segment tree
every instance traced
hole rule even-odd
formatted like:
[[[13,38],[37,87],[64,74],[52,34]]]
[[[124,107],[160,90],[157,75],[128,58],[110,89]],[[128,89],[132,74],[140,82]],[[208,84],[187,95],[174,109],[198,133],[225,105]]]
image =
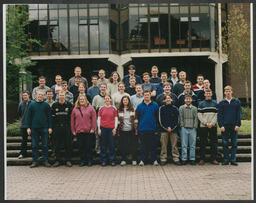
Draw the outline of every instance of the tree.
[[[240,4],[234,3],[236,4],[229,4],[230,12],[227,18],[226,25],[223,30],[223,52],[226,52],[228,56],[228,62],[230,66],[233,73],[238,75],[241,79],[241,81],[244,81],[245,93],[247,108],[248,116],[250,111],[249,104],[249,92],[250,70],[250,25],[248,13],[246,13],[244,7],[246,6],[242,3]]]
[[[29,38],[29,34],[27,31],[27,27],[29,23],[28,5],[7,5],[6,20],[6,64],[7,72],[6,70],[7,93],[7,101],[11,100],[16,101],[19,95],[19,83],[20,79],[25,76],[19,75],[19,72],[26,69],[26,67],[34,66],[36,62],[31,62],[29,56],[29,48],[33,42],[40,45],[39,41],[34,39]],[[30,78],[25,78],[28,79]]]

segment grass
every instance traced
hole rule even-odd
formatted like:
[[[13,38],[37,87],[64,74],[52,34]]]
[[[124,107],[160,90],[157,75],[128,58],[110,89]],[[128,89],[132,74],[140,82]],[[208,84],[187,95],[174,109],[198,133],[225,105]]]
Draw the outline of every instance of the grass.
[[[15,136],[20,134],[20,122],[22,121],[18,120],[16,121],[15,122],[11,124],[7,124],[7,136]]]
[[[247,133],[251,133],[251,120],[243,120],[241,121],[241,125],[239,131],[240,132]],[[219,126],[217,130],[218,134],[220,134],[220,130]]]

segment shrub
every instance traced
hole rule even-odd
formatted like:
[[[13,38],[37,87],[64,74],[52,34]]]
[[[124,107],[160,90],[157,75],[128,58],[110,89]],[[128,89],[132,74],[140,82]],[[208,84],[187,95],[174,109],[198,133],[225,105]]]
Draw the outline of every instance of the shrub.
[[[251,108],[249,108],[250,112],[249,110],[249,114],[248,116],[247,108],[246,107],[242,107],[242,118],[240,119],[245,120],[251,120]]]
[[[16,136],[20,134],[20,122],[21,122],[20,120],[16,120],[15,122],[11,124],[7,124],[7,136]]]

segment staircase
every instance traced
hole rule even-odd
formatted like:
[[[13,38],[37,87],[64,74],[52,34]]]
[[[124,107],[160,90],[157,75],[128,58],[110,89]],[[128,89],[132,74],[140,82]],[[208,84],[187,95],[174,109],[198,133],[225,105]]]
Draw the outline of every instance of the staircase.
[[[29,135],[28,142],[28,152],[27,150],[28,157],[20,159],[17,158],[19,154],[21,147],[21,136],[7,136],[7,145],[6,143],[7,151],[7,164],[8,166],[13,165],[30,165],[32,160],[31,139]],[[238,140],[237,161],[240,162],[250,162],[251,160],[251,135],[247,133],[240,133],[238,136]],[[218,136],[218,156],[217,160],[222,162],[223,153],[221,136],[219,134]],[[72,161],[75,165],[79,163],[79,156],[77,147],[77,143],[74,143],[73,156]],[[94,164],[99,164],[99,156],[95,154],[93,156]],[[206,158],[210,158],[210,146],[206,146]],[[197,142],[196,152],[196,156],[198,160],[199,158],[199,142]],[[54,157],[51,157],[51,149],[49,149],[49,162],[52,163],[54,162]],[[117,154],[116,159],[118,164],[120,160],[120,156],[118,150],[117,149]],[[180,151],[180,142],[178,142],[178,147]],[[158,156],[160,153],[160,146],[158,149]],[[139,154],[139,148],[138,150],[138,156]]]

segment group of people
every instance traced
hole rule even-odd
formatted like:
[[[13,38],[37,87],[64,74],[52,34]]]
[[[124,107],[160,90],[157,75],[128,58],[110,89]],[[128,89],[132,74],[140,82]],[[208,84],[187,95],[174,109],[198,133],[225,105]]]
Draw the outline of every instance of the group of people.
[[[221,165],[239,165],[236,161],[237,141],[238,131],[241,124],[241,102],[232,96],[232,87],[227,85],[224,89],[225,98],[217,104],[216,95],[210,88],[210,81],[200,74],[197,77],[197,83],[193,85],[186,78],[186,72],[182,71],[178,73],[177,68],[171,67],[170,76],[165,72],[158,76],[158,66],[151,67],[151,74],[147,72],[143,73],[142,78],[135,74],[136,70],[134,64],[128,67],[129,74],[125,75],[122,80],[117,71],[112,72],[109,79],[105,78],[105,72],[102,68],[97,75],[91,77],[92,84],[89,88],[86,78],[82,77],[81,67],[75,67],[74,71],[75,75],[67,81],[63,81],[61,75],[55,75],[55,83],[51,88],[46,85],[46,78],[42,76],[38,80],[39,86],[34,88],[31,101],[29,91],[22,91],[23,99],[18,108],[18,113],[21,118],[22,148],[18,158],[27,157],[27,139],[31,134],[32,144],[32,161],[31,168],[38,167],[38,144],[41,137],[43,164],[47,167],[53,166],[57,167],[62,164],[61,149],[64,148],[65,154],[65,165],[71,167],[72,165],[73,138],[77,139],[81,167],[87,165],[92,167],[93,161],[92,154],[94,144],[102,166],[111,165],[116,166],[116,146],[119,150],[121,155],[120,166],[128,164],[127,155],[132,154],[132,165],[142,165],[150,163],[156,166],[159,165],[157,154],[157,148],[161,143],[160,165],[166,165],[168,156],[168,145],[170,141],[170,153],[174,164],[179,165],[191,164],[196,166],[196,139],[198,134],[200,142],[200,160],[199,165],[203,165],[206,161],[205,150],[209,137],[211,148],[211,163],[218,165],[217,156],[217,123],[221,131],[224,158]],[[55,153],[56,159],[52,166],[48,160],[48,144]],[[180,153],[176,144],[180,138],[181,151]],[[230,158],[229,147],[229,139],[231,139],[232,148]],[[140,158],[138,160],[137,149],[140,148]]]

